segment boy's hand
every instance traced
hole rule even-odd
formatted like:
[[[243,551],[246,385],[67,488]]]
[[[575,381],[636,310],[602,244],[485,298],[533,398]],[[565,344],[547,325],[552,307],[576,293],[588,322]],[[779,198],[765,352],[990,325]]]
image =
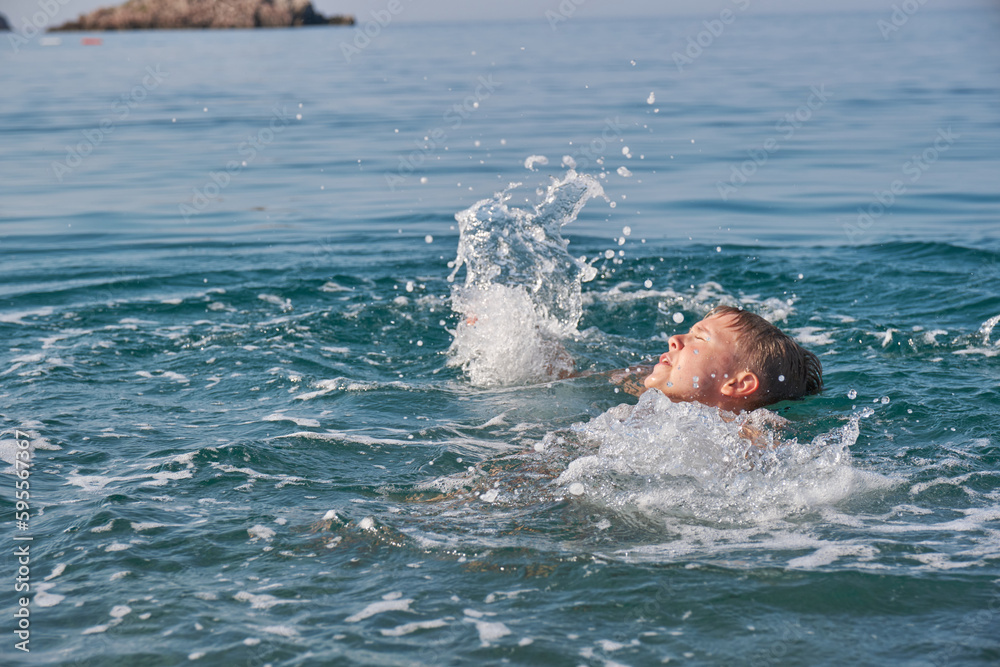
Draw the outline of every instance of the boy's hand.
[[[619,370],[611,371],[608,375],[609,381],[614,384],[618,385],[627,393],[634,396],[639,396],[647,390],[643,383],[646,376],[652,371],[652,365],[638,365]]]

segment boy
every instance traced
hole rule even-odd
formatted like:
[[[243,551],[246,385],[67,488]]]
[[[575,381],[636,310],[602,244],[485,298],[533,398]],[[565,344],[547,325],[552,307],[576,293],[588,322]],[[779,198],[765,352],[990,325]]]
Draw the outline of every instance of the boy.
[[[686,333],[670,336],[668,350],[644,377],[641,386],[637,381],[648,368],[638,367],[613,375],[611,380],[622,384],[625,391],[637,396],[650,389],[658,389],[674,402],[695,401],[735,413],[750,411],[785,400],[796,399],[822,391],[822,368],[818,357],[800,346],[785,333],[756,314],[728,306],[718,306]]]

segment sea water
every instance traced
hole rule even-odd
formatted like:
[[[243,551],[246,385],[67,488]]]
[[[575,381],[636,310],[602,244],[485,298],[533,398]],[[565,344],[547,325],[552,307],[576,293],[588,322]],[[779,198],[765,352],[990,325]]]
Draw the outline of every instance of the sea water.
[[[997,12],[946,11],[928,4],[895,27],[892,6],[856,14],[790,17],[737,8],[721,34],[703,33],[716,15],[642,21],[571,18],[499,24],[393,25],[348,62],[339,43],[355,38],[349,30],[105,34],[102,46],[82,46],[77,36],[0,51],[3,81],[0,234],[0,414],[3,664],[91,665],[262,664],[995,664],[1000,657],[1000,365],[1000,235]],[[619,393],[602,372],[647,361],[718,303],[740,305],[766,316],[820,356],[825,372],[824,394],[770,410],[786,421],[756,449],[712,409]],[[30,655],[16,648],[18,548],[30,544]],[[16,506],[15,482],[30,482],[27,511]]]

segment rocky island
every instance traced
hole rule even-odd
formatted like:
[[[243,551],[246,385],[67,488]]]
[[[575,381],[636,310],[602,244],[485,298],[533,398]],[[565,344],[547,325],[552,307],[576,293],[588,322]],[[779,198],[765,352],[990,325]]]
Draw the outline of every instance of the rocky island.
[[[309,0],[131,0],[119,6],[100,9],[51,29],[51,31],[93,31],[126,30],[272,28],[317,25],[354,25],[354,17],[348,15],[327,17],[316,12]]]

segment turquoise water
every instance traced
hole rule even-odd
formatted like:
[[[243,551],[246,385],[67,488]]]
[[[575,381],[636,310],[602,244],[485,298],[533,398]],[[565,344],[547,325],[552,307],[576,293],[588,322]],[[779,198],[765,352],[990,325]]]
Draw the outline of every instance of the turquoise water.
[[[0,453],[3,459],[4,664],[98,665],[499,664],[995,664],[1000,658],[1000,452],[998,448],[1000,229],[997,12],[937,13],[928,4],[885,40],[876,25],[892,13],[790,18],[742,12],[681,72],[673,59],[713,16],[643,22],[572,20],[562,23],[392,26],[348,64],[339,45],[349,30],[104,35],[99,48],[64,35],[61,46],[3,50],[0,330]],[[606,371],[651,358],[718,302],[739,303],[769,317],[821,356],[828,389],[820,396],[774,409],[791,421],[775,451],[747,458],[734,427],[699,407],[628,398],[597,374],[558,381],[546,376],[558,340],[580,371]],[[31,536],[31,654],[16,650],[16,537]],[[29,530],[15,525],[15,434],[19,429],[32,448]],[[470,244],[472,229],[497,230],[510,222],[508,236]],[[72,169],[66,152],[90,136],[93,146]],[[540,278],[541,291],[525,302],[514,288]],[[471,269],[489,298],[461,290]],[[463,324],[470,309],[484,319],[471,329]]]

